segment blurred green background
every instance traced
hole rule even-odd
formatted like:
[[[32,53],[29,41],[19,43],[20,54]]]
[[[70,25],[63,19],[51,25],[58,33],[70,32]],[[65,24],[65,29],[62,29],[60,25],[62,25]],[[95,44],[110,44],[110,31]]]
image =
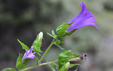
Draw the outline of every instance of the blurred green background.
[[[59,25],[66,21],[68,21],[79,13],[81,10],[80,3],[82,2],[79,0],[0,0],[0,70],[7,67],[15,67],[16,61],[17,56],[18,58],[19,52],[22,53],[26,50],[22,50],[21,46],[17,41],[17,39],[19,39],[23,42],[30,47],[31,47],[32,43],[36,37],[39,32],[43,30],[44,34],[43,44],[41,48],[42,51],[45,51],[47,47],[53,39],[47,35],[47,32],[51,33],[51,30],[55,30]],[[83,0],[87,7],[87,10],[92,12],[96,20],[95,24],[96,23],[99,29],[98,31],[94,26],[87,26],[80,29],[75,32],[70,36],[66,36],[64,39],[65,41],[63,45],[62,43],[62,47],[63,47],[70,50],[71,49],[76,48],[75,53],[79,53],[79,54],[83,53],[87,53],[88,55],[87,59],[82,61],[79,62],[81,62],[81,66],[80,66],[78,71],[113,71],[113,22],[113,0]],[[58,53],[62,51],[54,45],[50,50],[45,58],[44,58],[43,62],[54,60],[58,57]],[[48,66],[42,66],[31,70],[28,71],[51,71]],[[29,60],[28,66],[30,66],[36,64],[36,62]],[[69,69],[69,71],[74,71],[75,68],[71,68],[73,69]]]

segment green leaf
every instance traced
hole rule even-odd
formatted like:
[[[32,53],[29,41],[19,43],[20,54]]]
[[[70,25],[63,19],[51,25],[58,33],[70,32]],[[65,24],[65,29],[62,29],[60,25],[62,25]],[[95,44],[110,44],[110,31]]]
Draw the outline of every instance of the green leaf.
[[[59,53],[58,59],[58,63],[59,67],[58,69],[59,69],[66,63],[71,60],[80,56],[81,55],[74,54],[70,52],[72,51],[68,50],[64,50],[63,52]]]
[[[28,50],[29,50],[28,46],[23,43],[18,39],[17,40],[21,45],[23,49]]]
[[[57,68],[58,66],[58,64],[53,62],[52,64],[54,64]]]
[[[17,71],[13,68],[6,68],[1,71]]]
[[[57,71],[56,68],[58,68],[58,64],[57,64],[54,62],[52,62],[52,63],[48,65],[51,67],[52,71]]]
[[[24,68],[27,64],[28,63],[28,59],[26,59],[23,63],[22,60],[23,55],[21,54],[20,53],[17,59],[16,65],[16,69],[17,68],[20,70]]]
[[[54,36],[49,33],[47,33],[48,35],[54,38]]]
[[[42,52],[40,49],[41,45],[42,45],[43,33],[44,32],[40,32],[39,34],[33,43],[32,47],[33,45],[33,51],[38,52]]]
[[[81,65],[79,64],[71,64],[68,62],[62,66],[59,70],[60,71],[68,71],[68,69],[73,67],[77,65]],[[75,70],[77,71],[77,69]]]
[[[61,67],[59,71],[68,71],[69,67],[70,67],[70,63],[68,61],[66,64]]]

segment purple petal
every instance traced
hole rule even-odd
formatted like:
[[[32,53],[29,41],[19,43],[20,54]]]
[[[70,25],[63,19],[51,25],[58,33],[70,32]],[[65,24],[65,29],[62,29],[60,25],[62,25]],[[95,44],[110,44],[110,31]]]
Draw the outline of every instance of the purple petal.
[[[29,51],[30,50],[26,50],[26,52],[25,52],[23,57],[26,57],[28,55]]]
[[[35,57],[36,56],[32,53],[28,55],[27,58],[34,59]]]
[[[80,3],[80,5],[82,8],[81,12],[76,16],[69,21],[68,23],[71,23],[78,20],[79,19],[87,12],[87,9],[84,3],[82,1],[82,6]]]
[[[32,53],[33,47],[32,45],[29,51],[29,53]]]
[[[81,12],[67,23],[72,23],[68,29],[67,32],[69,32],[75,29],[83,28],[81,28],[88,25],[92,25],[95,26],[98,29],[98,27],[96,26],[96,24],[94,23],[95,19],[92,13],[91,12],[87,12],[87,9],[84,3],[82,2],[82,5],[80,4],[81,7],[82,7],[82,9]],[[73,22],[73,23],[72,22]]]
[[[35,55],[33,55],[37,52],[33,52],[32,54],[33,47],[31,47],[30,50],[26,50],[26,53],[25,51],[24,55],[22,59],[22,61],[23,63],[25,59],[30,58],[30,59],[34,59]]]
[[[82,2],[82,6],[81,4],[79,5],[83,8],[82,9],[80,13],[81,14],[85,14],[87,11],[86,5],[81,1]]]

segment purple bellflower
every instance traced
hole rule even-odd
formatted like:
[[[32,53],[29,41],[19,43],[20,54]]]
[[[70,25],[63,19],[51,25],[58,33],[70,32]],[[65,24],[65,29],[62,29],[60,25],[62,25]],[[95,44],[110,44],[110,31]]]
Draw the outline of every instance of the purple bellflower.
[[[34,56],[35,52],[33,53],[32,54],[33,47],[31,47],[30,50],[25,50],[26,52],[25,51],[24,55],[22,59],[22,62],[24,62],[24,60],[28,58],[33,59],[35,58],[35,54]]]
[[[88,25],[92,25],[96,27],[98,31],[98,28],[95,23],[94,24],[95,19],[92,13],[88,11],[87,13],[87,9],[84,3],[82,2],[83,3],[79,5],[82,7],[82,8],[81,12],[76,16],[69,21],[68,23],[72,23],[68,29],[67,28],[67,32],[69,32],[73,30],[81,28]]]

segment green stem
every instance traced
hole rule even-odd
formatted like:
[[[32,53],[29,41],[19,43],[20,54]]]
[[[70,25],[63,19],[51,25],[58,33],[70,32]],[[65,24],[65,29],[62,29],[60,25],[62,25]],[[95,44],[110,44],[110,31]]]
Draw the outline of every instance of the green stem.
[[[55,61],[44,63],[37,65],[32,66],[21,70],[19,71],[25,71],[38,67],[44,65],[50,64],[54,62],[57,62],[59,60],[55,60]]]
[[[54,44],[55,38],[54,38],[52,42],[47,49],[43,55],[38,63],[40,64],[40,63],[43,59],[44,57],[47,53],[53,44]]]

